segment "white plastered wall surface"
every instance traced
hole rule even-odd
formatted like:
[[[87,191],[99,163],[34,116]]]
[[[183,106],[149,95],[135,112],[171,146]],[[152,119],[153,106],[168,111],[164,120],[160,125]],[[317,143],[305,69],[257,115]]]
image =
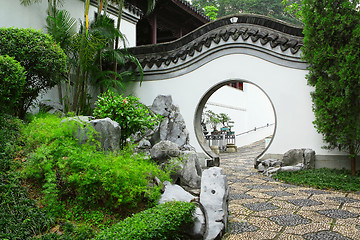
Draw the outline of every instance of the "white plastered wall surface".
[[[317,133],[312,123],[314,119],[310,94],[312,88],[308,86],[305,77],[308,70],[304,70],[281,66],[259,58],[244,54],[232,54],[217,58],[194,70],[186,74],[169,79],[148,81],[144,81],[141,85],[137,83],[133,85],[132,93],[138,96],[146,105],[151,105],[156,96],[160,94],[171,95],[175,104],[179,105],[180,111],[183,116],[190,133],[190,144],[195,147],[197,151],[202,152],[202,149],[197,141],[194,131],[193,122],[196,108],[202,97],[207,91],[220,82],[231,80],[235,80],[246,81],[254,84],[261,88],[268,96],[274,107],[276,115],[276,128],[273,140],[270,146],[266,152],[268,154],[283,154],[290,149],[299,148],[310,148],[315,150],[317,154],[327,155],[330,154],[340,154],[335,151],[329,151],[322,149],[323,144],[321,135]]]

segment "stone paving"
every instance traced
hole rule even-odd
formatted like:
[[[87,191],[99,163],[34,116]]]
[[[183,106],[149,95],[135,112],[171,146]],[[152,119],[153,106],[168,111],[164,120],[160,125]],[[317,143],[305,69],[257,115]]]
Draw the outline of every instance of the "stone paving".
[[[313,240],[353,240],[360,239],[360,194],[321,190],[281,183],[260,174],[254,168],[254,158],[264,150],[264,142],[260,141],[249,146],[239,149],[238,153],[225,153],[220,155],[220,163],[227,176],[230,190],[229,197],[229,220],[227,232],[222,239],[226,240],[243,239],[260,239],[295,240],[300,239]]]

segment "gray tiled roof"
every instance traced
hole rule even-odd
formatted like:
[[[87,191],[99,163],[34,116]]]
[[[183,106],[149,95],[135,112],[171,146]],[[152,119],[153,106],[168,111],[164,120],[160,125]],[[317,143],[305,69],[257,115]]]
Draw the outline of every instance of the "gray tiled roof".
[[[225,17],[213,22],[206,24],[181,38],[171,42],[152,45],[141,46],[129,49],[139,60],[143,67],[147,66],[151,68],[155,64],[159,67],[164,64],[167,66],[172,63],[176,64],[180,59],[184,60],[189,57],[193,57],[196,52],[201,52],[205,49],[209,48],[212,44],[218,44],[222,41],[226,42],[230,40],[237,41],[244,41],[251,40],[252,43],[259,43],[263,46],[269,47],[273,49],[279,47],[283,52],[290,50],[290,54],[296,54],[303,45],[303,37],[302,28],[296,27],[275,19],[259,15],[247,14],[242,14]],[[237,17],[237,23],[230,23],[231,17]]]

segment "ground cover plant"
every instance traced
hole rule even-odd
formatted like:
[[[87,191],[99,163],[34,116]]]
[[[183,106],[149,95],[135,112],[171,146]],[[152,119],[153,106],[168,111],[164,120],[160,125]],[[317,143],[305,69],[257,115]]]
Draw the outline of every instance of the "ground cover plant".
[[[15,170],[16,166],[14,163],[14,159],[16,155],[17,148],[15,143],[19,135],[19,130],[22,126],[21,122],[15,118],[4,113],[0,113],[0,239],[5,239],[20,240],[28,239],[46,229],[53,223],[53,219],[42,210],[37,207],[34,201],[29,198],[26,190],[21,184],[18,173]]]
[[[192,215],[195,209],[195,203],[177,202],[167,202],[167,203],[159,205],[153,208],[148,209],[129,218],[115,225],[99,234],[95,239],[99,240],[108,239],[129,240],[127,239],[138,240],[154,240],[177,239],[186,239],[183,233],[188,224],[192,222]]]
[[[324,168],[316,169],[304,170],[296,172],[280,172],[273,176],[275,179],[283,181],[292,184],[309,186],[321,189],[332,189],[346,191],[360,191],[360,171],[354,177],[350,171],[346,170],[330,169]]]

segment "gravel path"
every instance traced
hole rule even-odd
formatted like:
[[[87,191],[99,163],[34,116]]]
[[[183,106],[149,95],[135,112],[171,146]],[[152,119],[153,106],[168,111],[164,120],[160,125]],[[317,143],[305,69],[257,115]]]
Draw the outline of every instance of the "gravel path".
[[[274,181],[272,178],[266,177],[258,173],[253,167],[255,157],[263,151],[264,142],[261,141],[244,148],[239,149],[238,153],[228,153],[220,155],[221,166],[226,172],[230,189],[229,198],[229,222],[227,232],[222,239],[226,240],[243,239],[268,239],[291,240],[304,239],[325,240],[360,239],[360,195],[352,193],[345,193],[337,191],[328,191],[296,186]]]

